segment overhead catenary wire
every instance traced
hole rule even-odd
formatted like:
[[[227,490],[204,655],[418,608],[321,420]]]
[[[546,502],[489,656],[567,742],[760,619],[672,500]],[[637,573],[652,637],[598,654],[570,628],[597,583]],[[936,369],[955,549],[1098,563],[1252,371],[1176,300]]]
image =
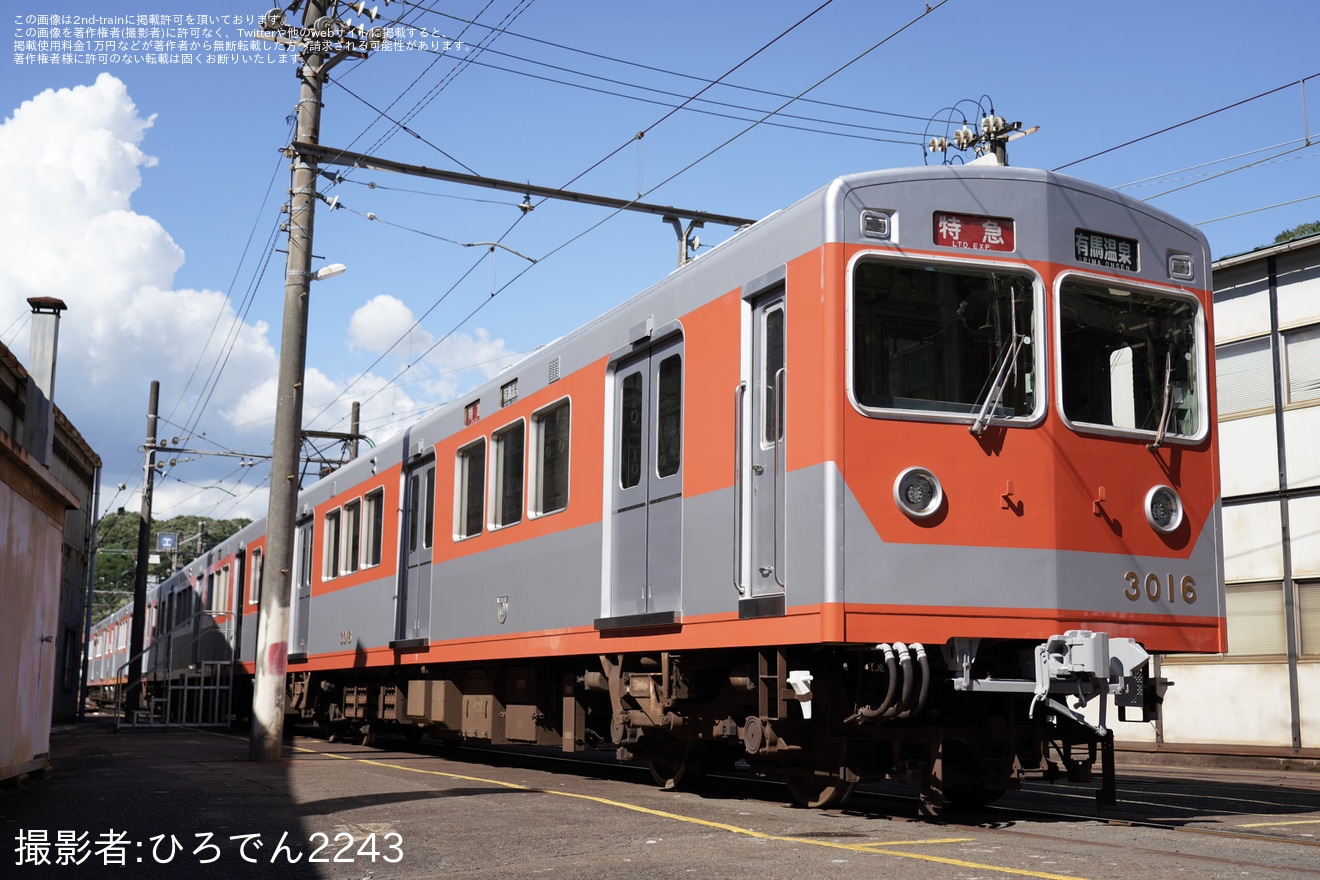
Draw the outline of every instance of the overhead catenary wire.
[[[429,235],[424,232],[416,230],[412,230],[413,232],[417,232],[417,234],[425,235]],[[1271,92],[1264,92],[1266,93],[1261,96],[1272,94],[1272,91],[1277,91],[1275,90],[1271,90]],[[379,358],[377,362],[376,360],[376,364],[372,364],[372,367],[375,367],[375,365],[380,363],[380,362]],[[1170,129],[1162,129],[1162,132],[1155,132],[1158,133],[1163,133],[1163,131],[1170,131]],[[504,285],[500,290],[503,290],[508,285]],[[1061,166],[1061,168],[1067,168],[1067,166]],[[1304,201],[1304,199],[1298,199],[1298,201]],[[457,241],[454,241],[455,244],[458,244]],[[437,15],[441,15],[441,13],[437,13]],[[559,251],[557,250],[561,248],[556,248],[556,251]],[[541,259],[545,259],[544,255]],[[631,141],[632,140],[628,141],[631,145]],[[654,187],[652,187],[652,190],[656,188]],[[1150,197],[1153,198],[1159,198],[1157,197]],[[435,237],[441,237],[439,236],[432,236]],[[588,233],[591,230],[587,230]],[[585,235],[585,232],[583,232],[583,235]],[[561,247],[564,247],[564,245],[561,245]],[[555,251],[553,251],[549,253],[553,253]],[[510,284],[512,284],[512,281],[510,281]],[[244,314],[246,314],[246,311],[244,311]],[[418,325],[412,325],[415,327]],[[1194,120],[1188,120],[1191,121],[1196,121]],[[1137,139],[1140,140],[1145,140],[1143,139]],[[1083,160],[1077,160],[1080,161],[1085,161]],[[1233,173],[1231,172],[1225,172],[1228,173]],[[404,383],[407,384],[412,384],[410,383]],[[672,177],[668,179],[673,179]],[[1220,218],[1223,219],[1227,219],[1225,218]],[[447,293],[444,295],[447,296]],[[1136,142],[1138,141],[1134,141],[1132,142]],[[596,227],[592,227],[590,228],[594,228]],[[214,388],[213,386],[213,390],[214,392]],[[367,105],[370,106],[370,104]],[[417,322],[420,323],[420,321]],[[1116,149],[1118,148],[1113,148]],[[569,243],[564,243],[567,244]]]
[[[1252,209],[1197,222],[1192,225],[1199,227],[1252,214],[1320,199],[1320,192],[1313,195],[1302,197]]]
[[[1243,99],[1135,138],[1056,167],[1050,170],[1057,172],[1159,136],[1196,122],[1202,121],[1211,117],[1307,82],[1320,76],[1320,72],[1304,77],[1298,81],[1293,81],[1270,89],[1248,98]]]
[[[589,57],[639,69],[708,84],[717,84],[721,87],[779,99],[789,98],[787,94],[770,90],[705,78],[691,74],[569,46],[559,43],[504,29],[506,35],[538,44]],[[934,121],[929,117],[883,110],[814,99],[800,99],[804,103],[861,113],[878,115],[924,123]],[[427,8],[426,12],[472,26],[490,28],[491,26],[438,10]],[[509,57],[520,57],[488,48],[492,54],[500,54]]]
[[[649,98],[592,86],[476,60],[466,61],[464,63],[557,85],[647,104],[675,109],[718,118],[749,121],[745,116],[687,105],[697,103],[755,114],[765,112],[758,108],[705,98],[695,99],[685,98],[681,93],[622,81],[524,58],[530,63],[558,70],[566,70],[576,75],[670,98],[684,98],[677,104],[655,98]],[[764,122],[768,126],[831,136],[846,137],[884,143],[917,144],[921,142],[923,132],[794,114],[781,113],[775,114],[780,118],[859,130],[855,132],[831,130],[786,122]],[[909,136],[906,140],[866,135],[866,131]],[[419,47],[419,51],[432,52],[436,51],[426,47]]]
[[[1295,146],[1280,153],[1252,162],[1246,163],[1200,179],[1146,197],[1143,201],[1151,201],[1222,177],[1240,171],[1278,160],[1282,157],[1307,148],[1306,146]]]
[[[731,74],[759,55],[793,31],[834,1],[826,0],[824,2],[792,25],[731,68],[720,79]],[[485,256],[485,254],[466,270],[463,274],[420,318],[384,353],[365,371],[370,372],[384,357],[391,350],[411,334],[412,330],[419,326],[422,320],[452,293],[463,280],[475,270]],[[632,138],[614,150],[562,185],[561,189],[565,189],[632,143],[636,138]],[[683,105],[675,106],[636,136],[641,137],[644,133],[653,129],[674,115]],[[375,398],[386,387],[405,373],[421,360],[420,358],[416,361],[410,362],[384,386],[372,394],[368,401]],[[361,374],[334,400],[319,412],[316,417],[320,417],[332,406],[341,399],[354,384],[361,379]],[[457,327],[442,335],[422,356],[423,359],[456,331]],[[510,224],[509,228],[496,240],[500,242],[527,216],[524,212]],[[720,80],[715,80],[703,86],[692,98],[697,97]],[[476,313],[475,311],[456,326],[460,327]],[[557,251],[580,236],[575,237],[558,248],[554,249]],[[513,280],[518,280],[526,269],[518,273]],[[492,300],[500,291],[493,291],[490,296]],[[583,234],[598,227],[599,223],[586,230]],[[617,215],[617,210],[605,219]],[[498,290],[504,290],[508,285],[506,284]]]
[[[613,211],[604,218],[558,245],[539,258],[539,262],[525,267],[507,282],[495,290],[442,336],[415,361],[404,367],[391,381],[395,381],[416,363],[419,362],[495,299],[497,295],[519,280],[528,271],[554,254],[559,252],[619,214],[624,209],[620,208]],[[804,95],[826,82],[892,39],[905,31],[916,23],[944,5],[949,0],[942,0],[927,6],[924,11],[881,40],[877,42],[804,90],[799,95]],[[707,159],[754,128],[758,123],[753,123],[677,171],[638,197],[648,195]],[[730,70],[736,70],[756,55],[788,33],[786,31]],[[565,188],[619,151],[617,149],[563,186]],[[646,130],[647,132],[674,114],[680,108],[674,108]],[[384,389],[388,383],[370,396],[364,404],[372,399]],[[817,12],[832,0],[828,0],[810,14]],[[779,109],[797,99],[791,97]],[[806,18],[805,17],[792,27],[800,25]],[[764,118],[771,116],[775,111],[770,111]],[[513,225],[523,218],[519,217]]]
[[[1298,138],[1242,152],[1236,154],[1202,162],[1189,166],[1148,176],[1137,180],[1113,186],[1114,189],[1121,191],[1172,179],[1178,179],[1182,175],[1205,168],[1213,167],[1230,161],[1234,161],[1264,152],[1301,144],[1310,146],[1311,142],[1309,138]]]

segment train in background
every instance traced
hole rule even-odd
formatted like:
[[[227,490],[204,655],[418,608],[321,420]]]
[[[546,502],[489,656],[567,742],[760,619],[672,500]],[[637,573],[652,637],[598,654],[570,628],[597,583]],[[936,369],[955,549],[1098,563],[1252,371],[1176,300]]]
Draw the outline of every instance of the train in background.
[[[1149,654],[1226,650],[1207,242],[1194,228],[1127,196],[1055,173],[976,163],[847,175],[733,236],[645,291],[300,492],[290,617],[287,710],[331,733],[370,741],[382,733],[581,749],[602,746],[643,761],[666,787],[739,759],[784,778],[795,800],[814,807],[840,803],[861,779],[894,778],[918,784],[924,811],[989,802],[1031,772],[1085,779],[1101,764],[1101,799],[1112,797],[1112,699],[1122,720],[1154,719],[1167,683],[1150,673]],[[150,599],[148,681],[209,662],[228,663],[241,681],[252,673],[266,534],[259,520],[156,588]],[[113,616],[92,633],[93,685],[99,645],[124,624]]]

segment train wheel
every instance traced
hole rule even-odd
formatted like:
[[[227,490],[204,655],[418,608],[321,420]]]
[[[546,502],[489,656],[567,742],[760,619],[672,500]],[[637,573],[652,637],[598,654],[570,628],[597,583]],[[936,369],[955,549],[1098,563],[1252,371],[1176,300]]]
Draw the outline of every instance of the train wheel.
[[[836,775],[817,772],[794,772],[786,775],[785,780],[791,797],[798,805],[815,809],[822,809],[842,805],[851,794],[856,785],[855,781],[846,781]]]
[[[682,758],[666,758],[654,758],[649,760],[648,767],[654,782],[663,789],[670,790],[677,788],[688,774],[689,769],[687,761]]]
[[[686,779],[689,783],[699,775],[698,756],[690,741],[680,741],[672,744],[662,753],[651,756],[648,760],[648,768],[655,783],[665,790],[677,789]]]
[[[979,784],[969,783],[952,786],[945,796],[948,805],[953,808],[971,810],[982,808],[997,801],[1005,793],[1005,789]]]

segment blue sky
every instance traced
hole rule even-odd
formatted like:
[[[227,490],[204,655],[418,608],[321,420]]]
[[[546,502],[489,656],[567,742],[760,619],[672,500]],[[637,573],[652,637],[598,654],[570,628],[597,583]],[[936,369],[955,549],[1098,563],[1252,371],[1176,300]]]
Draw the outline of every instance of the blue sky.
[[[428,166],[748,217],[764,217],[845,172],[922,164],[924,138],[983,105],[1039,131],[1010,145],[1010,164],[1055,169],[1113,186],[1200,225],[1218,257],[1268,244],[1279,231],[1320,218],[1319,146],[1320,80],[1315,44],[1320,8],[1314,1],[1061,3],[1054,0],[887,2],[594,3],[510,0],[401,3],[378,0],[382,22],[416,28],[370,58],[338,65],[325,92],[322,143]],[[66,300],[57,401],[105,460],[103,502],[136,508],[149,382],[161,381],[162,437],[179,436],[188,447],[269,453],[283,291],[283,237],[277,230],[290,178],[282,156],[298,91],[291,56],[201,45],[188,65],[174,46],[99,55],[96,32],[58,36],[85,42],[51,54],[48,16],[129,15],[135,39],[176,39],[180,25],[200,28],[188,41],[237,40],[266,5],[201,0],[163,4],[187,19],[158,34],[137,32],[136,16],[161,15],[161,4],[82,1],[10,5],[11,44],[0,80],[0,243],[0,342],[27,356],[27,296],[54,295]],[[315,252],[349,271],[312,288],[307,426],[344,431],[350,401],[364,401],[364,429],[377,440],[658,279],[674,267],[674,232],[656,217],[548,201],[523,218],[517,195],[360,170],[322,187],[343,209],[317,209]],[[226,457],[182,461],[157,482],[157,514],[263,515],[266,469]],[[465,245],[496,239],[538,263]],[[711,245],[730,232],[712,225],[699,233]],[[168,50],[164,65],[141,61],[157,49]]]

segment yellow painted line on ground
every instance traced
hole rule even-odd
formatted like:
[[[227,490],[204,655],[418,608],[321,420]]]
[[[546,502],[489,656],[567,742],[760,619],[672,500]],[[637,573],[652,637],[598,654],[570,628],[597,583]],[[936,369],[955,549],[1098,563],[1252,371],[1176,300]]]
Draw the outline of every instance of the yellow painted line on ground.
[[[1309,819],[1307,820],[1277,821],[1269,822],[1253,823],[1238,825],[1239,828],[1245,828],[1268,827],[1290,825],[1320,824],[1320,819]]]
[[[352,754],[341,754],[291,746],[294,751],[355,762],[378,767],[441,777],[460,781],[480,783],[520,791],[568,797],[684,823],[702,826],[762,840],[792,843],[917,860],[977,870],[1053,880],[1085,880],[1077,877],[965,861],[956,859],[877,848],[882,847],[927,844],[969,842],[975,838],[946,838],[918,841],[877,842],[862,844],[846,844],[798,837],[774,835],[723,823],[662,811],[591,795],[532,787],[514,783],[435,770],[425,769],[358,757]]]

